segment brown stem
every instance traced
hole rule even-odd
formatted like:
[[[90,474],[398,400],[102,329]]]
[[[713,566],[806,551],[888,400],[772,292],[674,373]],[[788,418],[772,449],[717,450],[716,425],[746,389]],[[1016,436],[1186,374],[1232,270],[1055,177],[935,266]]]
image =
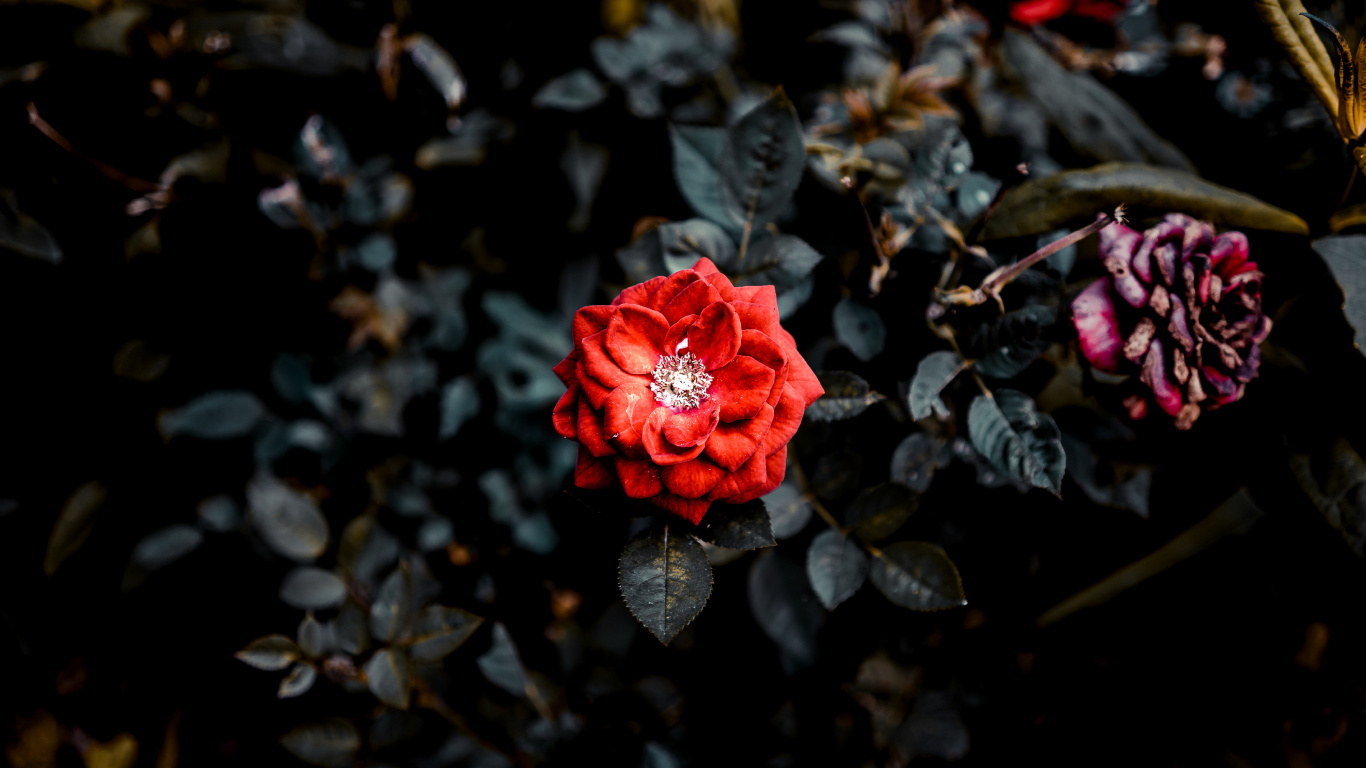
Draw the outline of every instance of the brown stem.
[[[162,185],[125,174],[121,171],[79,151],[76,147],[40,116],[34,102],[28,102],[27,107],[30,123],[51,140],[67,152],[88,162],[104,176],[134,191],[145,194],[162,190]]]
[[[1064,248],[1100,231],[1111,224],[1124,221],[1122,204],[1111,214],[1105,214],[1089,225],[1058,240],[1051,243],[1012,265],[1002,268],[985,279],[980,290],[989,294],[995,293],[1030,267]]]
[[[792,462],[793,473],[804,498],[827,524],[842,534],[847,532],[823,505],[811,491],[809,481],[798,461],[794,458]]]

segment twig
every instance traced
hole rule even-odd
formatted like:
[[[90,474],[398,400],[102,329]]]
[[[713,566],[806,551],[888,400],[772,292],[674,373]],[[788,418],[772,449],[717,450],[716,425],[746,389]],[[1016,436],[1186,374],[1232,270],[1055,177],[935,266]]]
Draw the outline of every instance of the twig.
[[[798,461],[794,457],[791,463],[794,476],[802,493],[804,498],[824,521],[833,528],[843,534],[848,532],[823,505],[811,490],[809,481]]]
[[[27,109],[30,123],[51,140],[67,152],[88,162],[104,176],[134,191],[145,194],[162,190],[162,185],[129,175],[79,151],[73,144],[41,117],[33,102],[28,102]]]

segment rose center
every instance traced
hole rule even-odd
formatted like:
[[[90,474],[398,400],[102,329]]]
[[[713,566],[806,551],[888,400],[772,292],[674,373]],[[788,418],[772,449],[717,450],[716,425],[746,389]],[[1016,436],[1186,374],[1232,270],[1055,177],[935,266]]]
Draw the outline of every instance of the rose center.
[[[680,355],[662,355],[653,371],[653,382],[650,387],[657,401],[669,408],[693,408],[709,397],[706,390],[713,380],[712,376],[706,373],[704,364],[690,352],[684,352]]]

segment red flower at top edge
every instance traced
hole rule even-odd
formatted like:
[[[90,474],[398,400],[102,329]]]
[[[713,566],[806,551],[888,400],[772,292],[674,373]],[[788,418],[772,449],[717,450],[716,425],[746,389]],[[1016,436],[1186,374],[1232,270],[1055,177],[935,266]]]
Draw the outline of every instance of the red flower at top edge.
[[[1034,25],[1044,23],[1068,14],[1087,17],[1109,24],[1125,8],[1123,3],[1104,0],[1028,0],[1012,4],[1010,11],[1011,18],[1017,22],[1028,25]]]
[[[580,443],[574,482],[580,488],[600,489],[619,485],[630,498],[644,499],[694,523],[700,522],[713,502],[742,503],[769,493],[783,480],[788,443],[799,427],[805,408],[825,392],[797,349],[792,336],[780,326],[774,286],[736,287],[704,257],[691,268],[626,288],[610,305],[586,306],[576,313],[573,324],[574,349],[554,370],[569,389],[554,408],[553,419],[557,432]]]

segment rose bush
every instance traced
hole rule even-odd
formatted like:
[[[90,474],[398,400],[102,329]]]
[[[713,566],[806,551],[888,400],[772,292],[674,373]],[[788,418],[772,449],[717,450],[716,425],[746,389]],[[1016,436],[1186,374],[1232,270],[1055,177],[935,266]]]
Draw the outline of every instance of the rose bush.
[[[1260,290],[1263,275],[1249,258],[1248,240],[1241,232],[1231,231],[1215,236],[1211,224],[1180,214],[1168,214],[1158,225],[1141,233],[1117,223],[1100,231],[1100,256],[1110,276],[1091,283],[1071,304],[1082,351],[1095,368],[1114,373],[1137,371],[1157,405],[1174,419],[1178,429],[1189,429],[1202,412],[1241,399],[1246,383],[1256,377],[1260,361],[1259,343],[1270,333],[1271,320],[1263,314]],[[1147,412],[1148,397],[1133,396],[1126,401],[1132,419],[1142,418]]]
[[[552,413],[558,434],[580,442],[575,478],[577,487],[598,489],[619,485],[630,498],[644,499],[697,524],[713,502],[743,503],[768,493],[783,480],[788,444],[800,424],[805,408],[825,392],[799,352],[791,335],[780,326],[775,289],[771,286],[736,287],[705,257],[688,269],[626,288],[610,305],[587,306],[577,311],[573,323],[574,349],[554,370],[568,388]]]

